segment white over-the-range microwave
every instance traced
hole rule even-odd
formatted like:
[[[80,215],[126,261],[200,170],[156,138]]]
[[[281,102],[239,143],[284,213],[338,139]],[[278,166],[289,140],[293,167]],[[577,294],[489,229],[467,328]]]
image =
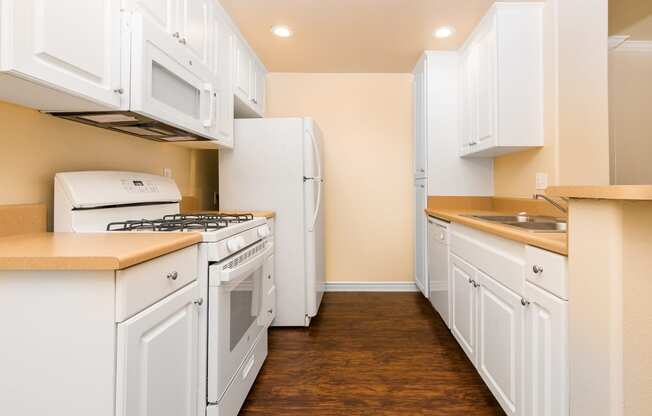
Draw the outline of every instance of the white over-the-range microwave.
[[[185,141],[208,140],[219,137],[219,99],[218,94],[221,90],[220,81],[207,64],[198,59],[178,40],[159,30],[155,22],[140,14],[133,14],[127,27],[122,28],[127,32],[123,37],[123,51],[121,64],[123,84],[130,86],[115,92],[124,96],[121,110],[62,112],[51,112],[56,116],[152,140],[167,141]]]

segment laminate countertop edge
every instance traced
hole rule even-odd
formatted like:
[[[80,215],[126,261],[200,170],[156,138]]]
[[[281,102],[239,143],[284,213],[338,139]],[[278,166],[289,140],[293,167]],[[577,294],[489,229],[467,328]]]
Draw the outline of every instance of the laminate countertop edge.
[[[554,197],[561,197],[573,199],[595,199],[612,200],[635,201],[652,201],[652,185],[611,185],[609,186],[559,186],[551,187],[546,190],[546,195]]]
[[[113,234],[103,233],[36,233],[0,238],[0,271],[112,271],[125,269],[194,245],[202,241],[201,233],[117,233]]]
[[[516,241],[566,256],[568,256],[568,247],[566,234],[562,233],[534,233],[513,228],[507,225],[497,224],[471,218],[464,216],[471,214],[496,215],[501,213],[492,211],[472,210],[427,209],[424,211],[428,216],[451,222],[460,224],[511,240]]]

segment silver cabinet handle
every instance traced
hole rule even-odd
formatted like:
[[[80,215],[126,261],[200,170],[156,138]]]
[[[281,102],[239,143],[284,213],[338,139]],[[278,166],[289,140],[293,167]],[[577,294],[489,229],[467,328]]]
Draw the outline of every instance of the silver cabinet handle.
[[[118,89],[114,89],[114,93],[119,94],[120,94],[120,95],[124,93],[124,89],[122,88],[116,88]]]
[[[420,172],[424,173],[425,171],[423,168],[418,170],[420,170]]]
[[[470,141],[469,146],[473,146],[477,145],[477,142],[475,141],[472,142],[471,143]]]
[[[522,306],[525,306],[526,307],[530,305],[530,302],[524,298],[522,298],[521,301]]]
[[[258,104],[257,100],[254,98],[251,99],[251,100],[254,104]]]
[[[543,273],[544,270],[542,266],[537,265],[533,265],[532,269],[533,273],[538,275],[539,274]]]
[[[175,38],[179,38],[180,37],[180,33],[179,32],[175,32],[171,35]]]
[[[269,309],[268,312],[269,314],[273,314],[273,309]]]
[[[183,38],[179,39],[179,41],[180,43],[185,45],[187,42],[185,38]]]
[[[194,301],[193,303],[198,306],[202,306],[204,302],[204,299],[200,297],[200,298]]]
[[[476,288],[480,287],[480,284],[474,281],[473,284],[474,288]]]
[[[167,274],[167,279],[172,280],[177,280],[178,276],[178,272],[174,271]]]

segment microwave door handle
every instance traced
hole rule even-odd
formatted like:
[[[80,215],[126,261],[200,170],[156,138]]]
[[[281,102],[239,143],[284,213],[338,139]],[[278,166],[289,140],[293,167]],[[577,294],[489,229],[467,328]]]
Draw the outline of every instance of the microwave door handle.
[[[206,128],[212,127],[213,123],[214,108],[215,104],[214,89],[212,83],[207,83],[204,87],[204,91],[208,92],[208,101],[209,105],[208,114],[208,118],[203,122],[203,126]]]

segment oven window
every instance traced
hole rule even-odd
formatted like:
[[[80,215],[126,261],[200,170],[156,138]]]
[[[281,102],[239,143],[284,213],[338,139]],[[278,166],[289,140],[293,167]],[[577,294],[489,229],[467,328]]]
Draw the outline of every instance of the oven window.
[[[230,350],[233,351],[240,342],[248,330],[257,319],[260,308],[260,287],[258,287],[261,281],[261,276],[262,270],[258,269],[248,277],[242,281],[230,291]]]

